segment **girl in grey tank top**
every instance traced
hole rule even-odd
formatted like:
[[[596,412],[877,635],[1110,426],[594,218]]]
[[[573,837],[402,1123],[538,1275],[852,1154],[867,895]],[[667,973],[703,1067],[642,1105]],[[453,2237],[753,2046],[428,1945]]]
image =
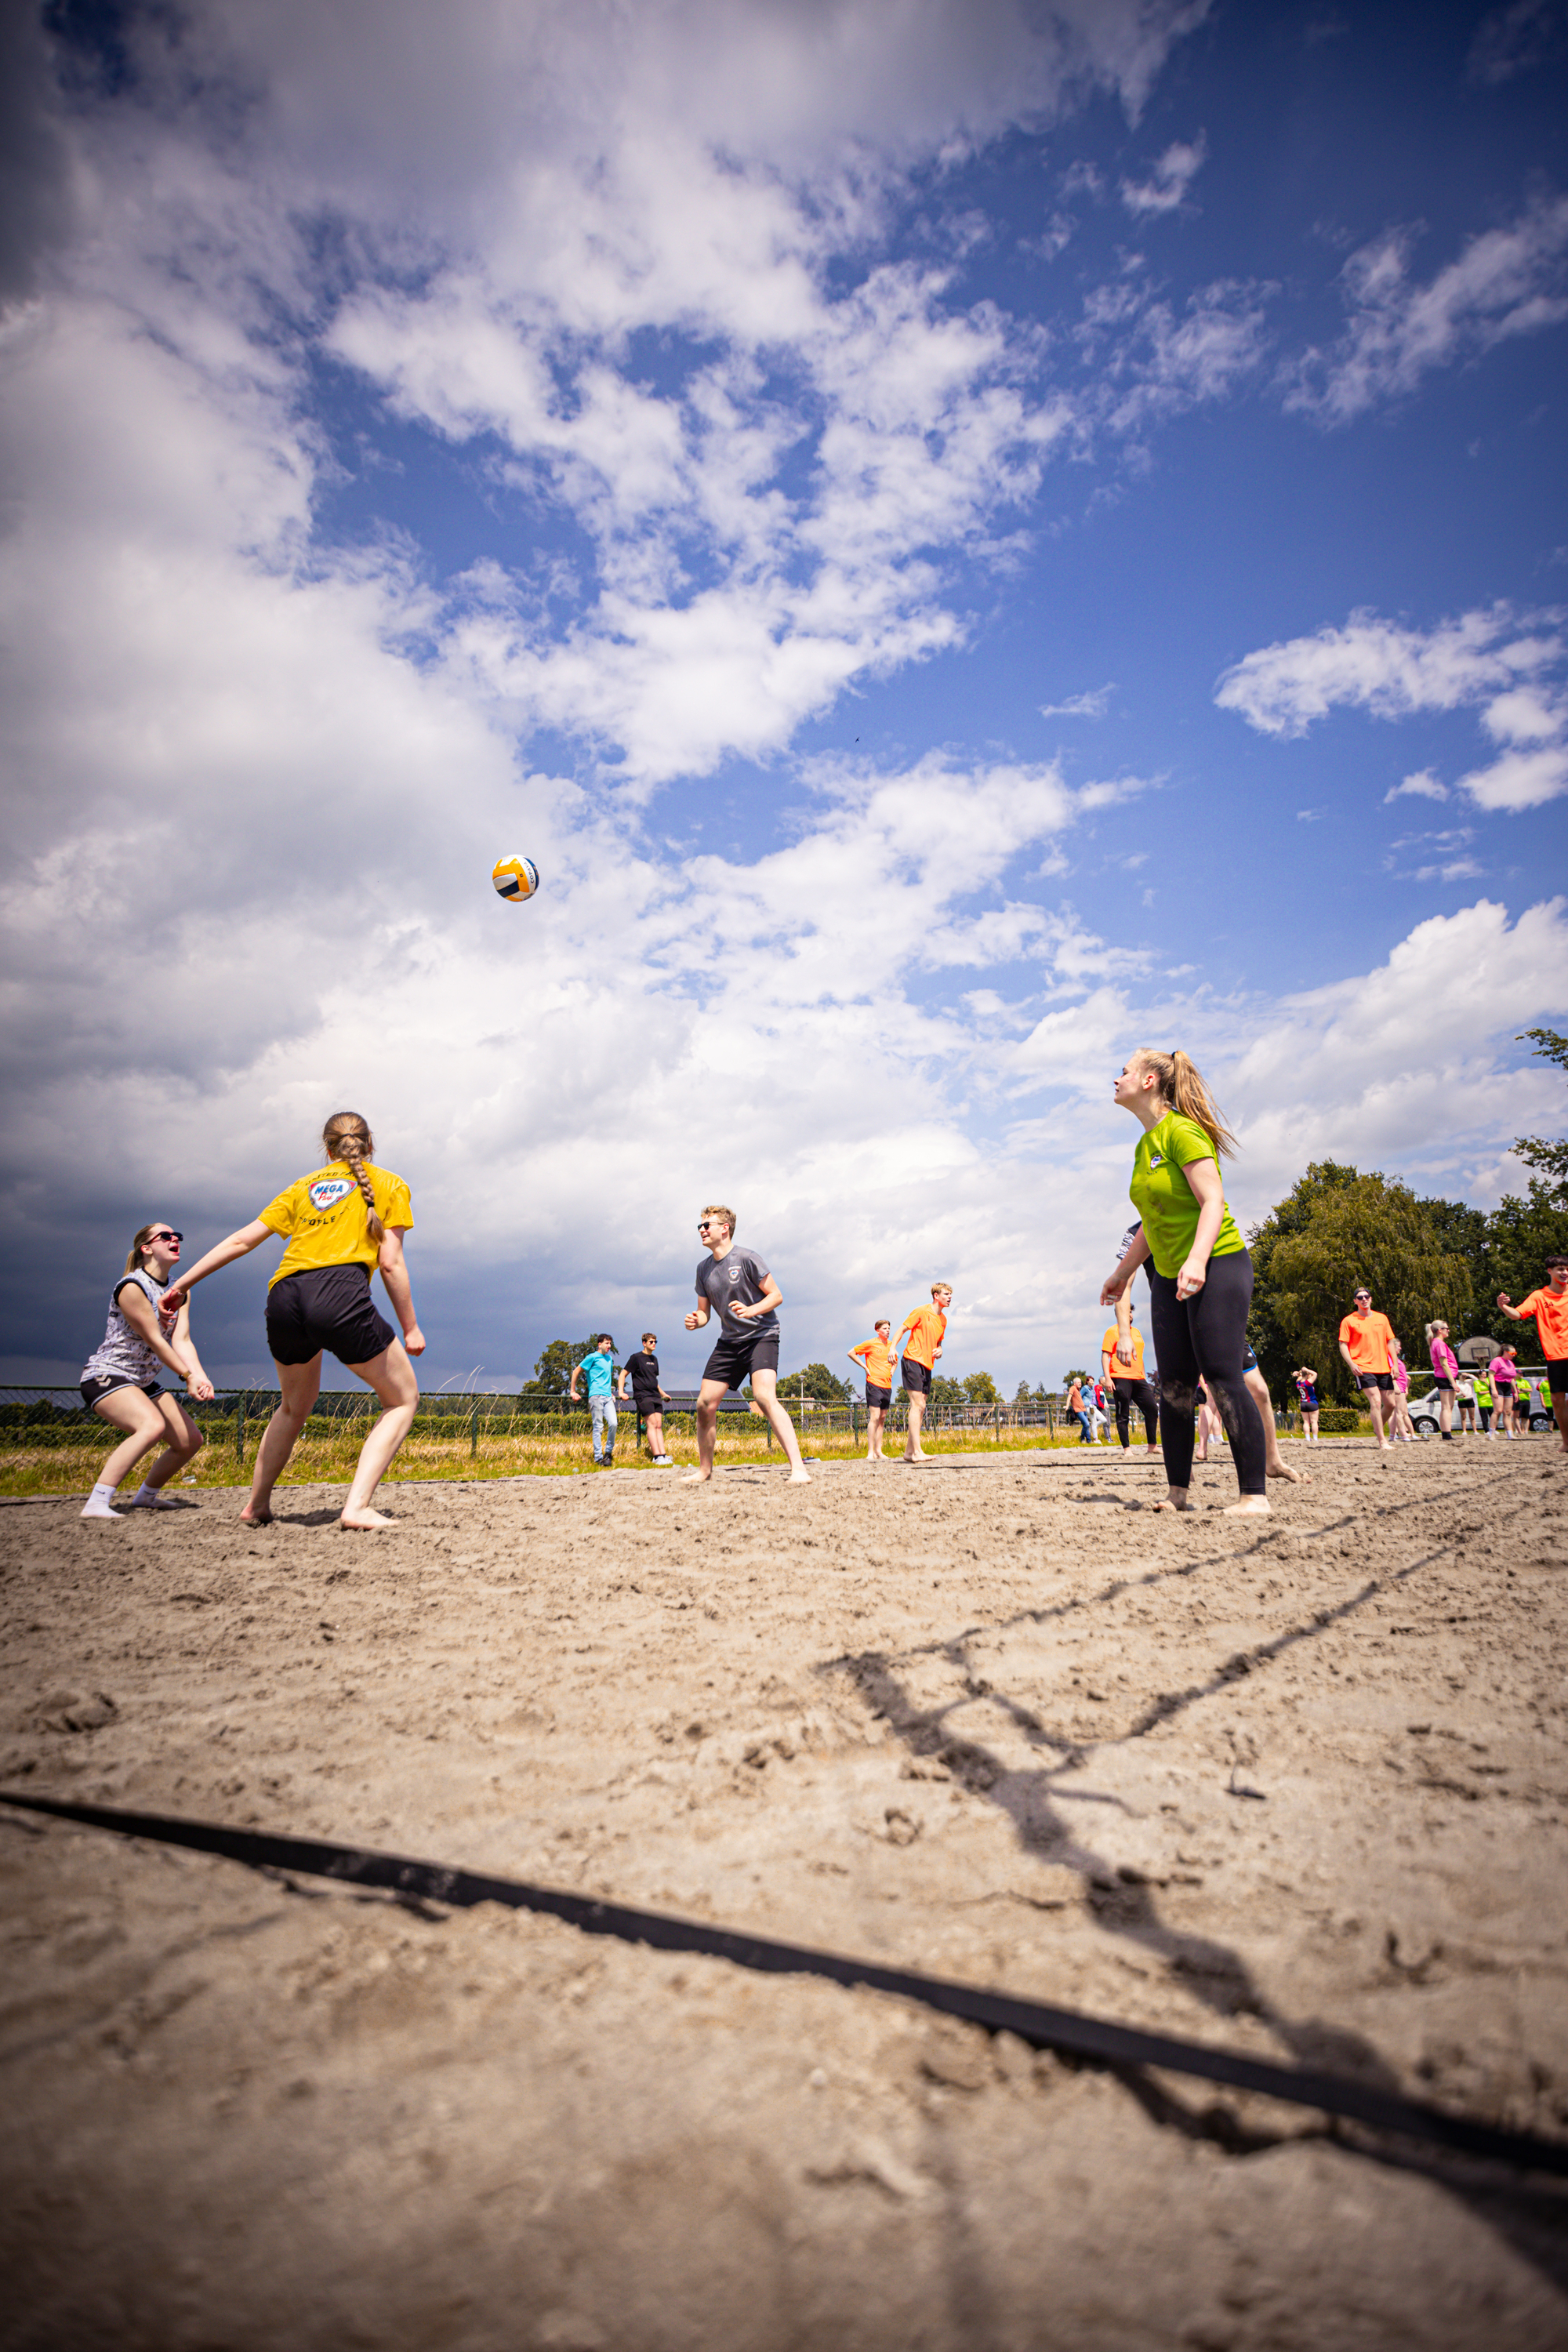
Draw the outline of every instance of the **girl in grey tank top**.
[[[180,1507],[162,1492],[168,1480],[200,1451],[204,1435],[177,1397],[156,1391],[159,1373],[166,1370],[185,1383],[194,1399],[210,1401],[214,1392],[190,1337],[188,1300],[168,1325],[158,1312],[178,1262],[183,1236],[166,1223],[153,1223],[136,1234],[123,1274],[112,1289],[104,1339],[85,1365],[80,1383],[85,1405],[122,1436],[104,1463],[81,1517],[89,1518],[119,1518],[111,1501],[121,1479],[154,1448],[163,1448],[130,1503],[131,1507],[174,1509]]]

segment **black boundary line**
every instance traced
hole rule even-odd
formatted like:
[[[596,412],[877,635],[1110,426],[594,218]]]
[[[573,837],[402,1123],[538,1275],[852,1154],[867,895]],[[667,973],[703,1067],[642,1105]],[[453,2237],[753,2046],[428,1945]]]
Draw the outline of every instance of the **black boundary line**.
[[[1568,2178],[1568,2144],[1525,2132],[1498,2128],[1340,2076],[1249,2058],[1243,2054],[937,1978],[612,1903],[363,1848],[0,1790],[0,1802],[68,1822],[210,1853],[252,1867],[290,1871],[464,1908],[487,1901],[553,1916],[586,1934],[608,1936],[660,1950],[704,1955],[759,1972],[808,1975],[909,1999],[994,2032],[1007,2030],[1029,2044],[1113,2066],[1153,2067],[1214,2081],[1516,2168]]]

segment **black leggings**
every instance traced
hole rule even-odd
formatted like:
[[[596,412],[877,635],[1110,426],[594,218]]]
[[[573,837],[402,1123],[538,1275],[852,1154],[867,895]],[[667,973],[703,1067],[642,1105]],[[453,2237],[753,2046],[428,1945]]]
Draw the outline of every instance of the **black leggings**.
[[[1243,1380],[1243,1356],[1254,1276],[1249,1255],[1245,1249],[1211,1258],[1204,1288],[1187,1301],[1177,1301],[1175,1277],[1162,1276],[1149,1265],[1152,1334],[1161,1378],[1160,1429],[1168,1484],[1180,1490],[1190,1486],[1194,1438],[1195,1387],[1201,1375],[1227,1433],[1243,1496],[1266,1493],[1266,1444],[1258,1408]]]
[[[1146,1380],[1113,1377],[1116,1424],[1121,1447],[1126,1450],[1130,1445],[1131,1407],[1135,1404],[1141,1409],[1143,1418],[1147,1444],[1152,1447],[1156,1443],[1157,1406],[1153,1391]]]

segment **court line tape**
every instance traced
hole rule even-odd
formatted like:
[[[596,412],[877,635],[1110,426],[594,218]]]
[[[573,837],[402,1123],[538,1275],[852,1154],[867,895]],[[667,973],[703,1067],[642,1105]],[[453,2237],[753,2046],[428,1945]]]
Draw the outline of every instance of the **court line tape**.
[[[577,1929],[663,1950],[716,1958],[757,1972],[806,1975],[901,1997],[994,2032],[1009,2031],[1029,2044],[1116,2066],[1152,2067],[1223,2084],[1517,2168],[1568,2177],[1568,2144],[1530,2133],[1499,2128],[1348,2078],[1267,2062],[1226,2050],[967,1985],[694,1921],[372,1850],[0,1790],[0,1802],[62,1821],[218,1855],[250,1867],[283,1870],[462,1907],[490,1902],[558,1918]]]

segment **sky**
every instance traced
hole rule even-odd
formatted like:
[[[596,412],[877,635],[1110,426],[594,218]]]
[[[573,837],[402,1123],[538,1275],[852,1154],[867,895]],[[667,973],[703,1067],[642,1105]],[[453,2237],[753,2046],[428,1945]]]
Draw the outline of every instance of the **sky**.
[[[431,1385],[515,1386],[551,1338],[658,1331],[667,1385],[695,1382],[706,1343],[684,1332],[702,1205],[721,1200],[781,1283],[784,1368],[843,1351],[945,1277],[956,1286],[943,1370],[1047,1382],[1092,1356],[1137,1134],[1110,1082],[1141,1043],[1191,1052],[1240,1139],[1226,1192],[1245,1226],[1328,1156],[1486,1207],[1523,1181],[1509,1139],[1563,1127],[1562,1085],[1518,1034],[1568,1019],[1568,0],[1354,7],[1317,0],[484,0],[14,2],[0,14],[0,604],[5,637],[5,1202],[26,1278],[7,1298],[0,1380],[76,1380],[134,1228],[167,1217],[204,1250],[316,1164],[324,1117],[357,1108],[415,1197],[408,1252]],[[196,1292],[195,1336],[215,1377],[270,1379],[260,1310],[272,1247]],[[491,865],[525,852],[543,879],[525,907],[495,897]]]

